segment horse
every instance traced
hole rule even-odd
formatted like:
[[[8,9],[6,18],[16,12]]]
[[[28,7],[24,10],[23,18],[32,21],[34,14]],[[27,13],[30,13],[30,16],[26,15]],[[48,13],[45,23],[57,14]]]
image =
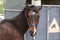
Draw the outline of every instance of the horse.
[[[24,35],[27,31],[29,28],[30,32],[30,35],[33,36],[36,34],[36,31],[39,20],[39,15],[40,17],[39,13],[39,9],[40,11],[41,7],[40,8],[35,6],[33,5],[29,6],[27,3],[26,5],[19,15],[13,18],[9,19],[3,19],[5,20],[1,21],[0,26],[0,40],[24,40]]]

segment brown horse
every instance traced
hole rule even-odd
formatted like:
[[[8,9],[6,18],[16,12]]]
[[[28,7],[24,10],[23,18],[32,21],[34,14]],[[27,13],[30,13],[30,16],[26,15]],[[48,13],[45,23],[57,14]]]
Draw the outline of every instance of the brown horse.
[[[30,29],[30,32],[33,37],[35,35],[34,30],[38,29],[37,28],[37,27],[39,20],[39,11],[41,8],[42,7],[38,8],[34,6],[28,6],[26,3],[26,6],[21,12],[19,15],[11,19],[7,19],[3,20],[0,24],[0,40],[24,40],[24,34],[28,31],[26,30]]]

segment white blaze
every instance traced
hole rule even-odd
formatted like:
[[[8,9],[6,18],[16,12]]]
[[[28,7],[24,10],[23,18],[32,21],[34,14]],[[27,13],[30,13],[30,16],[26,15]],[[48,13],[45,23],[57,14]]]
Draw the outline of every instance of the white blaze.
[[[33,36],[36,32],[36,28],[34,26],[34,31]]]
[[[35,12],[33,12],[33,15],[35,15]]]
[[[34,32],[33,35],[35,35],[36,31],[35,24],[33,21],[34,28]],[[33,15],[35,15],[35,12],[33,12]]]

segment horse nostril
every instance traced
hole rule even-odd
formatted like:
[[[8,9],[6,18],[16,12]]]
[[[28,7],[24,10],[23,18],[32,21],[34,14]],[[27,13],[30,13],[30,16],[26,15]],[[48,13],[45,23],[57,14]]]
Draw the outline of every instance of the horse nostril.
[[[30,36],[35,36],[36,35],[36,31],[34,35],[34,32],[30,31]]]

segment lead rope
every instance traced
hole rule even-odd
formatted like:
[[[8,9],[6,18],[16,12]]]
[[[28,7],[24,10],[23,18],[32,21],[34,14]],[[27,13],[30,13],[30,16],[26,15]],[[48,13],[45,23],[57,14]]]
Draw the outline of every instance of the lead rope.
[[[32,36],[32,40],[35,40],[35,36]]]
[[[34,36],[32,36],[32,40],[35,40],[35,35],[36,31],[35,26],[34,28],[34,33],[33,34]]]

